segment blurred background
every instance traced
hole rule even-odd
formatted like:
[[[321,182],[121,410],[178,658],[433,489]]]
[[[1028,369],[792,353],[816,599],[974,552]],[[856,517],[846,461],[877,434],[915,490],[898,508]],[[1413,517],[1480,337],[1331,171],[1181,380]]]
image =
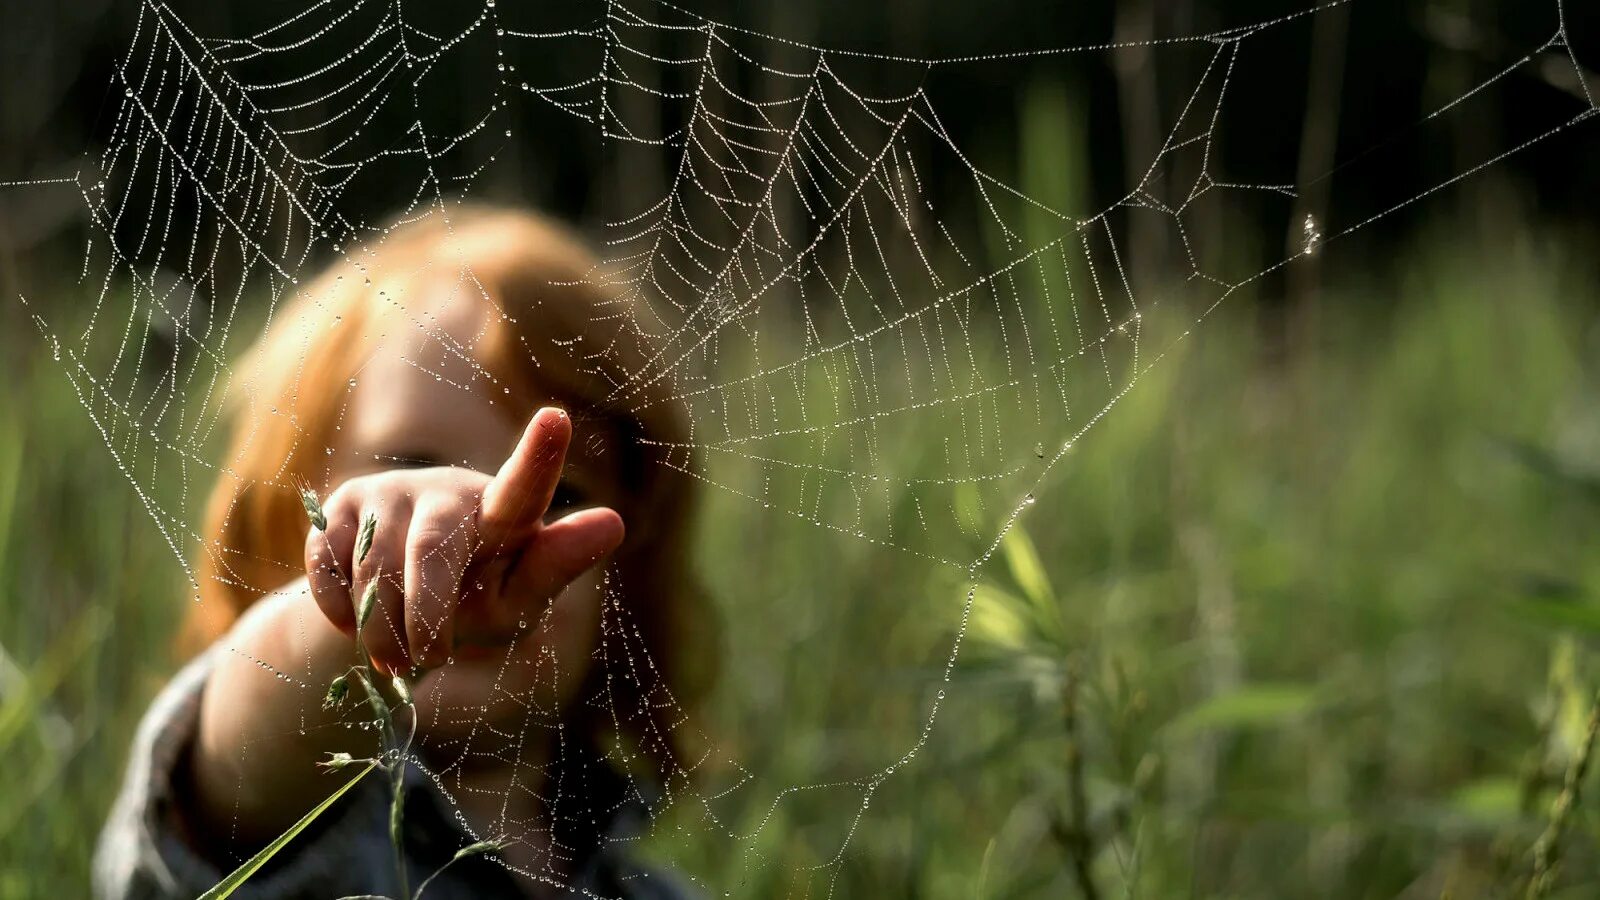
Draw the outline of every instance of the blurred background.
[[[1552,897],[1600,894],[1600,786],[1583,773],[1600,675],[1600,271],[1600,118],[1580,119],[1600,90],[1600,12],[1590,4],[1496,0],[1356,0],[1308,13],[1240,46],[1223,126],[1210,143],[1223,169],[1294,191],[1228,191],[1186,223],[1207,258],[1243,278],[1216,309],[1173,302],[1152,312],[1175,332],[1204,317],[1035,488],[1039,503],[1006,534],[976,589],[941,570],[802,528],[752,547],[748,511],[714,493],[700,521],[699,567],[723,613],[725,679],[705,715],[724,752],[777,785],[811,782],[819,771],[873,771],[915,743],[936,691],[942,708],[914,763],[881,784],[840,855],[838,831],[856,821],[860,795],[774,812],[758,791],[729,805],[729,828],[758,835],[743,851],[693,822],[651,851],[717,890],[750,897],[1499,897],[1527,892],[1541,834],[1555,859]],[[99,283],[79,278],[88,229],[79,192],[24,185],[0,192],[0,728],[0,897],[79,896],[137,717],[175,665],[173,633],[191,591],[172,552],[81,407],[34,315],[64,334],[92,311]],[[975,59],[931,68],[863,57],[850,84],[891,94],[911,70],[932,97],[952,143],[995,177],[1080,216],[1117,204],[1158,156],[1217,44],[1236,29],[1307,9],[1278,0],[1046,4],[686,2],[695,15],[811,45],[914,59]],[[0,182],[72,178],[109,138],[122,61],[142,10],[136,2],[4,3],[0,19]],[[537,103],[513,105],[474,195],[534,206],[580,224],[598,241],[627,198],[658,196],[678,161],[671,151],[618,154]],[[1142,288],[1183,279],[1174,233],[1131,216],[1113,223],[1121,268]],[[441,133],[464,130],[481,116],[485,58],[467,54],[431,75],[424,99]],[[293,13],[286,5],[226,1],[160,4],[203,35],[248,35]],[[352,186],[339,200],[353,219],[382,220],[405,198],[376,182]],[[923,191],[958,211],[971,201],[971,178],[954,168],[926,170]],[[550,54],[517,65],[581,78],[593,63]],[[969,228],[996,267],[1014,250],[974,218]],[[1181,203],[1186,182],[1176,174],[1151,181],[1152,202]],[[670,57],[701,39],[662,31],[653,51]],[[943,656],[961,620],[967,637],[946,685]],[[1083,51],[994,60],[977,58],[1047,47]],[[1308,226],[1338,238],[1304,256]],[[1007,509],[971,511],[992,536]],[[782,67],[796,49],[756,41]]]

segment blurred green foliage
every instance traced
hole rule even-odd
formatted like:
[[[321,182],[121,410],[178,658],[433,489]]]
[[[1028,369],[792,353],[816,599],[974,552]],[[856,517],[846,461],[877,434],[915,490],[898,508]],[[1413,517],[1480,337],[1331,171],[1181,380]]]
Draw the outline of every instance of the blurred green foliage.
[[[1075,854],[1101,897],[1496,897],[1516,892],[1589,713],[1600,633],[1600,558],[1590,546],[1600,515],[1600,374],[1594,366],[1600,287],[1583,281],[1582,238],[1508,225],[1489,236],[1444,224],[1366,271],[1331,261],[1315,334],[1288,352],[1266,343],[1256,299],[1241,292],[1211,315],[1057,465],[974,586],[943,570],[810,528],[785,541],[752,541],[743,500],[711,491],[698,540],[700,567],[724,617],[724,681],[705,718],[719,752],[704,774],[707,795],[759,778],[717,805],[718,822],[686,803],[660,822],[647,847],[717,892],[753,897],[1063,897],[1082,891]],[[0,337],[11,399],[0,412],[0,898],[79,895],[137,716],[174,664],[169,645],[187,597],[177,565],[34,330],[14,326]],[[1048,87],[1028,96],[1021,178],[1030,192],[1074,196],[1066,94]],[[1586,801],[1568,835],[1558,896],[1592,896],[1600,887],[1600,819]],[[813,784],[817,771],[874,772],[896,765],[865,802],[859,781],[776,794],[766,787]],[[965,620],[965,644],[946,686],[942,653]],[[942,471],[928,454],[897,459],[901,476]],[[975,509],[991,535],[1003,526],[1001,511]],[[941,708],[931,733],[921,730],[935,699]]]
[[[1365,303],[1359,292],[1386,290],[1379,278],[1356,276],[1326,296],[1318,345],[1285,358],[1262,347],[1255,306],[1247,299],[1218,309],[1174,357],[1152,371],[1054,472],[975,588],[965,645],[929,743],[916,761],[878,789],[843,858],[830,858],[838,832],[809,833],[804,811],[755,803],[732,831],[763,835],[747,857],[711,840],[693,869],[740,896],[816,896],[835,883],[841,896],[1072,897],[1076,889],[1060,827],[1070,808],[1068,747],[1083,752],[1094,874],[1102,896],[1315,897],[1511,896],[1591,711],[1600,621],[1600,565],[1587,545],[1600,516],[1593,489],[1600,438],[1600,373],[1593,368],[1597,290],[1561,238],[1526,229],[1489,248],[1441,230],[1404,253],[1392,304]],[[732,500],[709,511],[703,544],[713,585],[743,608],[727,608],[731,684],[720,700],[717,733],[737,735],[739,760],[776,783],[803,783],[826,758],[884,765],[910,744],[941,676],[937,651],[926,669],[863,677],[905,647],[940,648],[967,591],[959,578],[916,576],[887,562],[842,585],[814,562],[838,551],[818,546],[751,546]],[[1579,806],[1562,873],[1570,897],[1600,889],[1594,802]],[[1082,670],[1076,736],[1063,727],[1070,666]],[[843,788],[828,806],[847,828],[854,788]],[[790,581],[789,596],[750,588]]]
[[[84,894],[92,844],[121,776],[128,743],[145,703],[173,669],[174,627],[187,596],[173,555],[108,454],[39,333],[13,307],[0,343],[8,401],[0,407],[0,692],[0,868],[0,897],[76,896]]]

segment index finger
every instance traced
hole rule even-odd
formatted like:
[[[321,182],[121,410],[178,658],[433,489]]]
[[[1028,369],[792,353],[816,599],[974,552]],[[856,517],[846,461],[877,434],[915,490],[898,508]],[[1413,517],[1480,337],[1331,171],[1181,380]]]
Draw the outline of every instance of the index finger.
[[[539,529],[559,483],[572,430],[570,417],[562,410],[550,406],[539,409],[530,421],[516,447],[484,490],[480,511],[480,526],[485,539],[504,541],[531,534]]]

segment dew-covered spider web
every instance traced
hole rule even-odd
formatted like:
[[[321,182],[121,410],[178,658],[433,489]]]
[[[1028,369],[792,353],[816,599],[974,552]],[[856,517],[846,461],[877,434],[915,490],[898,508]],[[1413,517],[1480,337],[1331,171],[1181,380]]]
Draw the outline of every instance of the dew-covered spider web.
[[[384,253],[391,236],[433,226],[448,236],[477,201],[516,202],[499,188],[523,145],[571,141],[604,158],[596,261],[551,285],[606,297],[566,331],[518,349],[535,370],[570,371],[585,382],[572,407],[582,445],[584,423],[673,417],[680,431],[618,430],[615,455],[691,492],[744,542],[812,554],[741,585],[715,579],[718,559],[696,558],[726,615],[811,617],[852,571],[868,573],[876,589],[849,602],[936,624],[937,640],[883,639],[884,652],[927,673],[913,686],[886,677],[881,690],[906,692],[910,715],[879,728],[876,757],[839,756],[811,743],[779,771],[744,753],[756,740],[707,726],[675,691],[640,626],[638,575],[611,572],[597,591],[602,623],[578,706],[597,729],[585,752],[538,690],[571,660],[504,654],[492,679],[511,720],[468,704],[433,708],[450,726],[411,751],[472,838],[507,837],[527,848],[504,863],[548,884],[571,886],[594,851],[640,853],[708,892],[740,894],[746,872],[778,866],[800,896],[825,896],[873,820],[882,786],[915,773],[919,753],[937,730],[974,595],[1006,530],[1031,517],[1071,518],[1046,489],[1071,471],[1074,450],[1233,294],[1334,249],[1340,240],[1582,123],[1597,109],[1556,0],[1541,1],[1547,36],[1398,135],[1438,135],[1513,77],[1564,67],[1572,87],[1564,113],[1442,170],[1383,180],[1338,217],[1294,223],[1304,240],[1262,266],[1235,252],[1231,207],[1294,204],[1311,183],[1333,190],[1383,164],[1381,141],[1306,179],[1285,159],[1240,167],[1221,150],[1266,120],[1302,110],[1251,106],[1245,82],[1275,77],[1256,51],[1273,41],[1304,42],[1317,6],[1215,32],[1110,43],[926,59],[818,45],[711,21],[675,4],[647,0],[546,4],[485,0],[425,11],[387,0],[322,0],[247,34],[201,34],[164,2],[145,0],[116,70],[99,148],[66,180],[9,182],[8,190],[77,190],[89,225],[80,278],[87,306],[69,328],[33,303],[42,337],[203,604],[208,580],[271,597],[303,573],[287,562],[205,531],[209,491],[242,467],[223,447],[231,428],[294,433],[276,473],[235,487],[293,498],[302,482],[326,496],[351,445],[309,425],[313,401],[344,423],[358,384],[294,372],[289,404],[252,389],[272,368],[305,363],[243,356],[266,327],[300,329],[308,346],[343,320],[280,321],[323,309],[317,290],[355,291],[401,328],[366,326],[351,350],[369,356],[387,346],[466,402],[524,401],[476,343],[440,332],[449,309],[484,303],[515,319],[445,239],[427,259]],[[1182,89],[1160,123],[1161,141],[1112,203],[1091,208],[1082,193],[1033,190],[950,126],[944,103],[1064,61],[1131,53],[1159,60]],[[689,627],[675,650],[690,658],[724,656],[718,696],[785,710],[791,681],[884,677],[889,661],[805,656],[746,678],[707,630]],[[503,805],[484,805],[464,775],[491,763],[505,772]],[[1128,245],[1135,229],[1163,233],[1170,257],[1140,266]],[[282,663],[259,661],[316,710],[325,690]],[[774,830],[805,828],[813,854],[776,858]],[[345,749],[367,709],[352,705],[328,749]],[[463,95],[429,89],[443,73],[472,89]],[[833,708],[825,724],[849,722],[852,710]]]

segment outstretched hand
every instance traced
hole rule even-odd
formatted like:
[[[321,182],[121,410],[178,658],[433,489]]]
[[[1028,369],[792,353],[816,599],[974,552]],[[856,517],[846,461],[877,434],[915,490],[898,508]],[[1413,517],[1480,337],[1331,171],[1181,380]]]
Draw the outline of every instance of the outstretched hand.
[[[304,548],[308,581],[319,608],[337,628],[355,637],[358,602],[376,582],[375,600],[360,635],[374,666],[392,675],[444,664],[458,646],[506,644],[568,584],[620,546],[625,528],[619,515],[609,508],[587,508],[546,524],[546,516],[560,480],[572,431],[571,419],[562,410],[546,407],[534,414],[518,444],[494,476],[462,468],[397,469],[345,481],[323,504],[327,528],[310,531]],[[376,517],[370,547],[363,557],[356,552],[360,531],[367,516]]]

